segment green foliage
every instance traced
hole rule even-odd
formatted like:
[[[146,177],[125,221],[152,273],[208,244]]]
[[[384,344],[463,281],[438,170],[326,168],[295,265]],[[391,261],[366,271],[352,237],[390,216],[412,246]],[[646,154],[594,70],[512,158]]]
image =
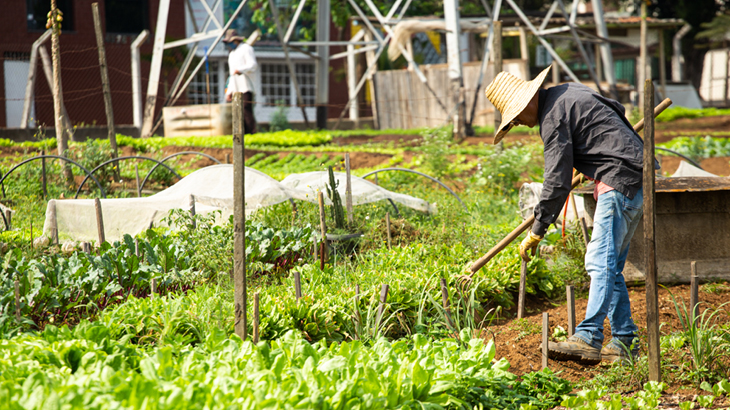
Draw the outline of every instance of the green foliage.
[[[332,203],[331,212],[335,225],[336,229],[345,229],[345,220],[343,207],[341,198],[337,188],[339,184],[339,181],[335,180],[334,174],[332,166],[328,167],[329,182],[326,186],[326,192]]]
[[[670,122],[678,119],[687,118],[698,118],[714,116],[730,115],[730,109],[724,109],[712,107],[698,109],[682,107],[669,107],[659,115],[656,119],[657,122]]]
[[[1,331],[5,334],[17,330],[17,326],[37,328],[49,323],[75,322],[80,317],[90,317],[108,305],[123,301],[132,295],[145,296],[149,294],[151,279],[157,279],[159,293],[184,290],[197,278],[191,267],[190,258],[183,254],[183,250],[168,237],[158,235],[153,231],[148,231],[145,239],[139,240],[139,245],[145,256],[137,256],[135,242],[129,235],[125,235],[124,240],[113,244],[103,243],[99,256],[76,251],[69,256],[58,254],[43,255],[36,259],[28,259],[19,248],[13,249],[1,257],[0,284],[0,313]],[[20,281],[21,323],[15,323],[14,280]]]
[[[134,138],[118,134],[117,139],[118,146],[130,146],[139,152],[153,152],[158,151],[167,146],[188,146],[204,148],[232,148],[232,136],[216,136],[168,137],[155,137],[143,139]],[[277,147],[320,145],[332,141],[332,135],[326,131],[296,131],[288,129],[283,131],[252,134],[245,134],[244,143],[248,146],[256,146],[261,145]]]
[[[711,40],[711,45],[716,46],[720,43],[726,43],[728,34],[730,34],[730,14],[725,13],[716,15],[710,22],[702,22],[701,26],[704,30],[700,31],[694,38],[700,39],[705,38]]]
[[[273,342],[255,345],[215,332],[194,344],[176,348],[174,332],[168,337],[173,343],[148,350],[132,343],[130,337],[115,338],[122,326],[83,322],[74,329],[50,327],[36,336],[30,335],[0,342],[7,371],[0,373],[7,408],[42,409],[52,404],[61,407],[75,407],[81,402],[86,409],[153,407],[159,409],[223,409],[239,406],[249,409],[270,408],[359,408],[364,409],[407,408],[453,409],[474,407],[516,409],[525,403],[540,409],[554,407],[570,386],[547,371],[540,372],[521,382],[507,370],[508,364],[504,361],[493,362],[495,346],[475,338],[464,343],[452,340],[432,341],[420,335],[394,342],[380,339],[369,348],[358,341],[327,346],[323,343],[311,344],[292,331]]]
[[[73,151],[73,157],[78,163],[90,171],[94,170],[98,166],[104,162],[112,159],[113,152],[108,142],[103,140],[93,140],[93,139],[83,144],[79,144]],[[114,178],[115,172],[119,166],[119,162],[105,165],[93,174],[106,190]]]
[[[426,173],[436,178],[441,178],[446,175],[453,173],[454,169],[453,164],[458,161],[453,161],[448,158],[449,151],[453,141],[449,133],[444,129],[433,129],[422,133],[423,142],[418,149],[421,153],[415,160],[415,164],[421,168]]]
[[[289,108],[284,100],[278,100],[277,103],[278,105],[271,117],[269,123],[269,131],[272,132],[287,130],[291,128],[291,125],[288,120],[288,114]]]
[[[717,379],[719,374],[723,374],[720,370],[723,366],[722,358],[728,357],[730,344],[722,338],[722,332],[717,326],[715,322],[717,314],[724,313],[722,309],[727,303],[723,304],[715,309],[705,309],[701,314],[696,315],[694,309],[688,309],[684,302],[678,302],[670,291],[670,293],[678,316],[691,353],[689,370],[686,374],[686,378],[698,384],[704,381],[711,381]]]
[[[699,137],[683,137],[675,138],[668,142],[656,145],[659,147],[667,148],[694,159],[699,160],[706,158],[725,156],[730,156],[730,139],[726,138],[718,138],[707,136],[703,138]],[[673,155],[664,151],[660,151],[662,155]]]
[[[326,167],[339,165],[342,160],[341,156],[330,157],[327,153],[319,157],[315,155],[307,155],[291,153],[280,159],[278,155],[268,155],[264,153],[257,153],[246,161],[246,166],[250,167],[265,173],[273,178],[280,180],[292,173],[301,173],[315,171],[321,171]]]
[[[540,162],[534,161],[535,151],[540,148],[525,146],[517,143],[510,147],[499,151],[493,148],[487,155],[480,159],[475,176],[475,183],[488,192],[496,194],[506,195],[515,192],[525,170],[536,182],[542,180],[542,168]]]

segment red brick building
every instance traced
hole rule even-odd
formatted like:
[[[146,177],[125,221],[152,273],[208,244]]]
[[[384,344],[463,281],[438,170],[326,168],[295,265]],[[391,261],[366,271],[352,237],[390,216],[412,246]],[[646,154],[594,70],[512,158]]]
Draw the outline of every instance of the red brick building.
[[[57,0],[58,7],[64,14],[63,31],[60,37],[63,97],[70,119],[74,125],[104,125],[106,121],[92,13],[92,0]],[[98,0],[104,34],[115,124],[132,124],[131,68],[130,45],[143,29],[151,30],[151,35],[141,48],[142,63],[141,72],[143,93],[146,92],[153,38],[159,4],[159,0]],[[14,0],[3,2],[3,11],[0,15],[0,105],[0,127],[19,127],[32,44],[45,32],[46,16],[50,8],[50,0]],[[43,71],[40,55],[37,63],[33,123],[53,126],[53,103],[51,91]],[[169,40],[185,38],[184,0],[171,0],[166,36]],[[185,55],[177,56],[173,51],[165,53],[157,109],[161,108],[165,90],[175,78],[176,67]],[[51,44],[50,39],[44,45],[50,56]]]

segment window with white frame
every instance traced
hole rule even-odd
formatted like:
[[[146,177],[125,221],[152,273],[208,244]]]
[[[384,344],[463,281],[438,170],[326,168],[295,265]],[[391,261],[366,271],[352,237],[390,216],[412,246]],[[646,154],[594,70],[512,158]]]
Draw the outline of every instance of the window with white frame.
[[[306,105],[315,105],[315,100],[316,85],[315,82],[315,68],[314,64],[308,63],[300,63],[295,65],[295,69],[302,96],[303,102]]]
[[[264,63],[260,65],[261,73],[261,86],[262,94],[265,99],[265,103],[269,106],[284,104],[289,105],[291,102],[291,86],[287,65],[279,63]]]
[[[215,104],[219,102],[220,89],[219,82],[219,62],[214,60],[208,60],[209,68],[210,100],[209,102],[206,85],[206,75],[205,68],[200,69],[191,82],[188,88],[188,98],[190,104],[206,104],[208,103]]]
[[[290,79],[288,68],[285,63],[263,63],[259,65],[261,72],[261,92],[266,104],[272,106],[282,103],[289,105],[293,105],[297,104],[296,97],[296,91]],[[314,64],[308,63],[296,63],[295,69],[303,100],[305,105],[313,105],[315,101],[315,73]]]

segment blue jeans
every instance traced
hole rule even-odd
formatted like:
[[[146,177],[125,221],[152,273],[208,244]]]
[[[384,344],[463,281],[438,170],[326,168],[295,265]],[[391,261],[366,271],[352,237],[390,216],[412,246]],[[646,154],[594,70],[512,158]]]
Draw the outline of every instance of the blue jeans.
[[[617,191],[613,190],[602,194],[598,198],[594,219],[593,234],[587,248],[585,259],[585,266],[591,280],[585,320],[577,326],[575,336],[594,347],[601,349],[604,338],[603,331],[605,318],[609,317],[613,337],[629,347],[636,336],[637,327],[632,319],[629,296],[623,274],[630,242],[642,216],[643,193],[641,189],[632,200]]]

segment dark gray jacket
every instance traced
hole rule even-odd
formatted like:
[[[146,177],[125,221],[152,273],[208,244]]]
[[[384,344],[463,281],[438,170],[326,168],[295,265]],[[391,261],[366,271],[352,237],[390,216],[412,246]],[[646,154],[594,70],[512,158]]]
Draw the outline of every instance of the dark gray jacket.
[[[539,91],[538,117],[541,137],[544,143],[545,173],[541,199],[535,210],[535,222],[531,232],[543,236],[551,223],[555,222],[571,190],[572,171],[573,167],[584,175],[603,182],[624,195],[632,199],[642,186],[643,152],[643,142],[626,118],[624,107],[616,101],[602,96],[586,86],[575,83],[568,83]]]

